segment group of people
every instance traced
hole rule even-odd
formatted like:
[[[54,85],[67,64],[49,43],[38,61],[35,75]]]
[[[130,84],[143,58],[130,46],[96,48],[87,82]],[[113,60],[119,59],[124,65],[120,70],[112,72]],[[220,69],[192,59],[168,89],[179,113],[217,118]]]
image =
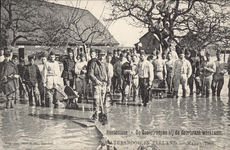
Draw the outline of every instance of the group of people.
[[[105,100],[107,93],[117,93],[121,92],[122,96],[122,101],[126,102],[132,97],[133,102],[137,100],[139,93],[141,97],[143,106],[147,105],[149,101],[149,95],[151,91],[154,79],[159,80],[166,81],[168,90],[168,94],[172,94],[173,97],[178,97],[179,84],[182,84],[183,97],[186,97],[186,87],[189,86],[191,96],[194,92],[193,86],[195,81],[197,95],[201,94],[209,97],[211,90],[214,97],[216,90],[219,97],[224,81],[224,74],[227,72],[225,64],[221,59],[220,53],[217,53],[217,61],[211,61],[211,56],[209,52],[206,53],[206,59],[202,56],[192,58],[188,50],[183,49],[177,54],[172,44],[169,48],[168,53],[163,55],[161,51],[156,50],[156,55],[147,56],[143,49],[138,55],[135,50],[124,50],[122,51],[118,49],[107,53],[103,50],[90,49],[90,55],[91,59],[87,61],[86,56],[83,52],[75,56],[73,49],[68,49],[68,56],[61,61],[63,64],[63,70],[61,74],[59,61],[56,61],[56,55],[53,51],[49,53],[49,57],[45,54],[40,56],[42,65],[38,66],[35,62],[36,57],[33,55],[28,55],[28,62],[27,66],[24,59],[19,58],[19,64],[17,64],[18,55],[12,55],[11,51],[7,49],[0,51],[0,75],[1,85],[0,92],[4,93],[7,99],[6,104],[6,108],[12,108],[18,99],[18,95],[22,95],[28,92],[29,105],[58,108],[60,99],[58,91],[62,85],[60,78],[63,78],[63,82],[64,86],[68,85],[78,92],[79,97],[77,101],[81,103],[82,99],[88,99],[88,96],[92,96],[94,101],[94,110],[93,119],[97,119],[101,109],[101,105]]]

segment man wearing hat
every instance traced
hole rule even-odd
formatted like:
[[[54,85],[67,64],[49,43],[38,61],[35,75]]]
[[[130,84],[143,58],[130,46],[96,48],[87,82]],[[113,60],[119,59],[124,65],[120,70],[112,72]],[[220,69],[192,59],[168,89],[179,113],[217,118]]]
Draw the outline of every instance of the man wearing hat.
[[[23,58],[19,58],[19,64],[17,66],[18,73],[22,80],[23,77],[23,73],[25,64],[25,62]],[[21,79],[19,86],[19,93],[20,97],[24,97],[24,92],[23,87],[21,81],[22,81]]]
[[[210,52],[207,52],[206,55],[206,60],[204,61],[203,62],[200,66],[201,76],[200,74],[201,78],[202,82],[203,80],[202,90],[203,90],[202,94],[204,97],[206,93],[206,97],[209,97],[211,90],[211,86],[213,78],[213,75],[216,71],[216,66],[214,61],[211,61],[211,56]]]
[[[141,90],[142,104],[144,106],[146,106],[148,104],[149,100],[149,88],[151,88],[152,82],[154,77],[153,72],[153,67],[152,63],[148,62],[146,58],[146,54],[144,50],[141,50],[140,53],[140,60],[137,66],[137,73],[139,77],[139,85]]]
[[[55,106],[53,107],[58,108],[59,104],[59,100],[57,96],[57,87],[58,89],[61,84],[60,79],[60,70],[59,65],[57,61],[55,61],[56,56],[54,52],[51,51],[50,54],[50,60],[45,63],[43,70],[42,76],[43,80],[43,84],[46,89],[47,90],[46,95],[45,101],[46,107],[51,107],[53,103],[54,105]]]
[[[100,105],[104,102],[100,102],[105,99],[106,89],[108,81],[108,79],[106,69],[106,65],[104,61],[106,55],[105,51],[101,50],[99,50],[98,53],[98,60],[91,63],[90,67],[89,65],[88,75],[90,80],[92,81],[93,85],[93,95],[94,103],[93,105],[94,113],[92,117],[93,120],[96,120],[98,117],[99,111],[102,106]]]
[[[216,55],[217,59],[215,62],[216,67],[216,71],[213,75],[212,88],[212,92],[213,96],[215,96],[216,90],[217,88],[217,96],[220,96],[220,94],[224,84],[224,74],[228,71],[226,70],[225,69],[225,62],[221,60],[221,53],[219,52],[218,51]]]
[[[169,45],[169,52],[171,52],[171,54],[174,60],[177,60],[178,59],[178,55],[176,51],[176,46],[175,42],[171,42]]]
[[[0,72],[0,79],[2,83],[3,87],[3,91],[6,96],[7,99],[6,104],[6,109],[13,108],[14,102],[13,102],[15,95],[16,88],[15,83],[15,78],[19,78],[19,75],[17,75],[17,71],[15,66],[13,62],[11,60],[10,62],[11,56],[11,52],[7,50],[4,54],[5,58],[5,61],[1,64],[2,66]]]
[[[71,49],[68,49],[68,56],[67,58],[63,60],[63,66],[64,68],[62,73],[61,76],[63,79],[64,86],[65,85],[67,85],[73,88],[74,82],[74,69],[75,63],[74,58],[73,49],[69,48]]]
[[[184,53],[185,53],[184,49],[182,49],[179,54],[179,59],[175,61],[172,71],[172,82],[174,87],[173,98],[177,97],[178,99],[178,95],[179,85],[182,84],[182,87],[183,93],[182,97],[186,97],[186,89],[188,78],[190,77],[192,73],[192,69],[191,65],[189,61],[185,59],[185,57]]]
[[[172,91],[172,71],[175,61],[172,56],[172,55],[171,51],[169,54],[168,52],[168,59],[165,63],[167,71],[167,78],[166,79],[168,87],[168,94],[173,94],[171,93]]]
[[[42,79],[42,77],[40,71],[38,67],[34,62],[35,62],[35,56],[33,55],[29,55],[28,58],[29,64],[25,66],[23,74],[23,78],[24,82],[27,86],[28,95],[29,97],[29,105],[32,106],[34,105],[33,100],[33,94],[34,96],[36,106],[40,106],[41,102],[40,101],[40,94],[38,88],[38,84]]]

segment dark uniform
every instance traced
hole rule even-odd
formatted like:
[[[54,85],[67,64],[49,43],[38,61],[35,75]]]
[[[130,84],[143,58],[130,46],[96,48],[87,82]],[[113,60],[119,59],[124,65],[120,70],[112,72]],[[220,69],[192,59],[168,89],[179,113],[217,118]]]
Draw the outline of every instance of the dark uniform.
[[[36,106],[40,106],[41,102],[40,101],[40,94],[38,88],[38,84],[42,79],[41,74],[37,65],[35,64],[29,64],[25,66],[23,74],[24,79],[24,83],[28,86],[27,87],[29,98],[29,105],[32,106],[33,106],[33,95],[34,95]],[[30,61],[30,59],[34,59],[33,55],[32,57],[31,55],[29,58]]]
[[[62,73],[61,76],[63,79],[63,81],[64,85],[68,85],[73,88],[74,82],[74,69],[75,63],[73,58],[67,57],[69,58],[64,59],[63,64],[63,66],[64,68]],[[69,52],[73,52],[71,49]]]
[[[122,89],[122,101],[125,101],[123,100],[127,101],[127,95],[128,95],[130,91],[129,90],[131,85],[132,77],[129,72],[126,71],[132,71],[132,69],[131,62],[127,62],[123,64],[121,68],[122,68],[123,85],[122,87],[123,91]]]
[[[2,86],[3,91],[7,98],[6,104],[6,108],[13,108],[13,102],[15,94],[16,89],[15,80],[14,81],[16,73],[17,75],[17,69],[16,71],[15,66],[13,62],[11,61],[4,61],[0,64],[2,65],[0,72],[0,77],[2,84],[3,88]],[[10,57],[10,52],[8,51],[6,51],[4,55],[6,56],[4,57]]]
[[[24,65],[20,64],[24,62],[19,62],[21,63],[17,65],[18,73],[21,78],[23,78]],[[19,84],[19,94],[22,95],[23,95],[23,88],[22,84]],[[21,59],[20,61],[22,61]]]

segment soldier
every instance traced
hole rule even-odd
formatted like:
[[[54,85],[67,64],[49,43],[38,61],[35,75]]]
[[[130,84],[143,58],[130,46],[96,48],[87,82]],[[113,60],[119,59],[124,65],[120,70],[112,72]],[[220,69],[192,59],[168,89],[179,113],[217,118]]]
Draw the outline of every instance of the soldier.
[[[101,107],[101,111],[103,106],[100,104],[104,104],[101,101],[105,99],[106,89],[107,84],[108,80],[106,70],[106,66],[104,62],[105,57],[106,53],[102,50],[99,50],[98,53],[98,60],[93,62],[92,63],[89,67],[88,74],[90,79],[93,83],[93,95],[94,103],[93,105],[94,113],[92,117],[93,120],[95,120],[98,118],[99,110]]]
[[[226,70],[225,69],[225,61],[224,63],[221,59],[221,54],[218,52],[217,51],[216,58],[217,56],[217,61],[215,61],[216,68],[216,72],[213,74],[212,89],[212,93],[214,97],[215,95],[216,89],[217,87],[217,96],[220,96],[220,94],[224,84],[224,74],[228,71]]]
[[[6,96],[7,100],[6,101],[6,108],[8,109],[13,108],[14,104],[13,102],[15,94],[16,88],[14,80],[15,78],[19,78],[19,75],[17,75],[17,71],[13,62],[11,60],[10,62],[11,56],[11,55],[10,51],[6,50],[4,54],[5,58],[5,61],[1,63],[2,66],[0,72],[0,77],[3,87],[3,91]]]
[[[50,54],[50,60],[45,63],[43,70],[43,74],[42,76],[43,80],[43,84],[47,91],[46,92],[46,96],[45,101],[46,107],[51,107],[52,103],[54,104],[54,108],[58,108],[59,104],[59,101],[57,95],[57,88],[61,85],[60,80],[60,70],[59,65],[57,61],[55,61],[55,57],[56,57],[55,53],[51,51]]]
[[[35,59],[36,58],[32,55],[31,54],[28,58],[29,64],[25,66],[23,74],[24,83],[26,84],[29,98],[29,105],[32,106],[34,105],[33,100],[33,95],[34,97],[36,106],[40,106],[40,94],[38,88],[38,84],[41,80],[42,79],[41,74],[37,65],[35,63],[34,65]]]
[[[23,74],[25,63],[24,59],[22,58],[19,59],[19,64],[17,65],[18,73],[22,80],[23,77]],[[20,97],[24,97],[24,93],[25,95],[22,84],[21,82],[19,85],[19,93]]]
[[[41,79],[38,83],[38,88],[40,93],[41,103],[41,107],[45,107],[46,106],[45,103],[45,95],[46,91],[45,93],[45,88],[43,84],[43,82]],[[42,76],[43,73],[43,69],[45,65],[45,64],[47,61],[47,56],[44,52],[41,56],[41,60],[42,64],[40,68],[39,69]]]
[[[116,50],[113,51],[113,56],[111,62],[112,65],[114,65],[119,59],[118,51]]]
[[[168,52],[168,61],[165,62],[166,67],[167,71],[167,75],[166,79],[168,87],[168,94],[171,94],[172,90],[171,87],[172,89],[172,71],[175,61],[172,56],[172,55],[171,51],[169,54]]]
[[[179,55],[180,59],[176,60],[174,64],[172,72],[173,80],[174,91],[173,94],[173,98],[177,97],[178,99],[178,89],[180,84],[182,84],[182,87],[183,93],[182,97],[186,97],[186,91],[187,81],[190,76],[191,76],[192,72],[192,70],[191,65],[189,61],[185,59],[184,52],[184,50],[182,50]]]
[[[160,55],[161,55],[160,51],[156,51],[157,59],[156,58],[153,62],[154,74],[154,79],[157,79],[162,80],[166,79],[167,72],[166,68],[165,63]]]
[[[141,50],[140,55],[140,60],[137,66],[137,73],[139,77],[139,85],[141,90],[142,104],[144,106],[146,106],[148,104],[149,100],[149,88],[151,88],[152,82],[154,77],[153,72],[153,66],[150,62],[146,60],[146,54],[144,50]]]
[[[202,95],[204,96],[206,92],[206,97],[209,97],[209,95],[211,91],[211,86],[213,78],[214,71],[215,73],[216,71],[216,66],[214,61],[211,61],[211,55],[208,51],[206,54],[206,56],[207,60],[203,61],[203,62],[200,67],[201,72],[202,70],[201,79],[203,82],[202,91],[203,89]]]
[[[194,60],[191,58],[191,54],[189,50],[186,50],[185,52],[186,58],[190,63],[192,67],[192,74],[188,79],[188,83],[190,91],[190,96],[193,96],[193,87],[194,83],[195,73],[196,68]]]
[[[73,49],[68,49],[68,56],[65,60],[64,58],[63,65],[64,68],[62,73],[61,76],[63,79],[64,86],[65,85],[67,85],[73,88],[74,82],[74,69],[75,63],[74,58]]]
[[[110,92],[111,83],[113,82],[111,82],[113,75],[113,65],[111,64],[112,56],[113,55],[107,55],[106,58],[106,67],[108,79],[107,92]]]
[[[139,93],[138,94],[139,88],[138,89],[139,85],[139,80],[137,72],[137,64],[138,66],[137,58],[136,54],[132,54],[131,57],[132,57],[132,61],[131,65],[132,67],[132,71],[134,71],[134,74],[132,76],[132,88],[130,89],[133,89],[133,100],[134,102],[137,98]]]
[[[86,77],[87,91],[88,94],[85,96],[92,96],[92,83],[89,79],[88,73],[89,67],[93,61],[94,62],[97,61],[97,55],[95,49],[90,49],[90,56],[92,58],[88,61],[86,69],[87,70]]]
[[[76,79],[75,83],[77,84],[75,86],[79,96],[78,101],[79,102],[81,102],[84,96],[86,96],[86,91],[85,93],[86,85],[86,75],[87,71],[86,69],[87,67],[86,56],[82,53],[79,54],[80,58],[80,60],[77,64],[76,62],[75,69]]]
[[[122,70],[122,74],[121,72],[123,80],[122,91],[122,101],[127,101],[127,97],[129,96],[130,98],[130,91],[131,93],[130,89],[132,80],[132,75],[134,74],[132,70],[131,59],[131,55],[129,54],[125,57],[127,58],[127,62],[126,62],[121,66]]]
[[[15,84],[16,92],[15,90],[14,104],[16,104],[16,103],[19,99],[19,78],[15,78],[14,80]],[[18,61],[18,55],[14,54],[13,53],[12,60],[12,61],[14,65],[16,72],[16,74],[20,76],[19,73],[17,65]]]
[[[126,61],[127,63],[127,60],[124,56],[122,52],[120,55],[120,57],[119,61],[117,61],[114,65],[114,74],[113,79],[117,81],[118,82],[112,82],[114,83],[113,86],[113,90],[115,90],[115,92],[120,92],[122,88],[121,85],[122,87],[122,81],[123,83],[122,76],[122,71],[121,67]]]
[[[176,60],[178,59],[178,55],[175,48],[175,43],[173,42],[169,44],[169,52],[171,52],[172,57],[175,61]]]

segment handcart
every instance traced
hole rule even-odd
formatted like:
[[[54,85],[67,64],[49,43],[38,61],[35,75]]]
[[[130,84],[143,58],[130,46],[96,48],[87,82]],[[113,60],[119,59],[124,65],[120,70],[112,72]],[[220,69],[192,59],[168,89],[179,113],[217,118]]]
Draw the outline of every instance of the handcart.
[[[152,93],[156,93],[157,97],[157,99],[162,98],[163,98],[163,94],[161,93],[166,93],[167,89],[167,85],[166,80],[164,80],[154,79],[152,83],[151,92],[150,93],[152,96]]]

